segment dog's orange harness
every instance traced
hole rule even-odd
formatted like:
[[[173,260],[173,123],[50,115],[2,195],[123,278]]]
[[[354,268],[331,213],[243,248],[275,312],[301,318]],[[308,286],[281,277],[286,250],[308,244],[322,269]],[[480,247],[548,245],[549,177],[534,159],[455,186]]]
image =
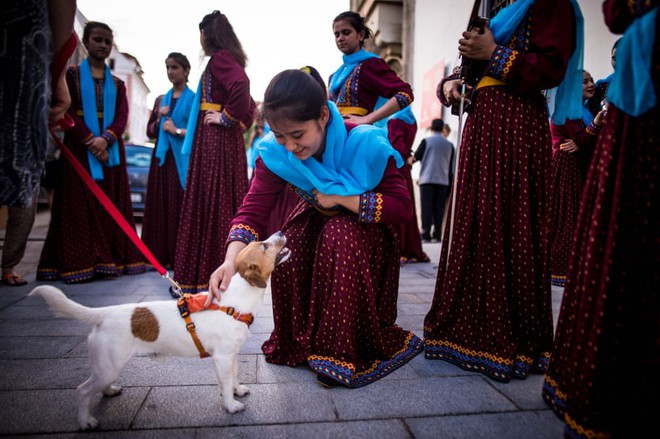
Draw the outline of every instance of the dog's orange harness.
[[[196,333],[196,327],[190,316],[191,313],[207,310],[218,310],[224,312],[235,319],[244,323],[249,326],[253,323],[254,319],[253,314],[241,314],[232,307],[222,307],[212,303],[208,308],[204,308],[204,304],[207,296],[199,294],[195,295],[185,294],[177,300],[177,305],[181,316],[186,323],[186,327],[192,338],[194,343],[198,350],[202,359],[211,356],[203,347]]]

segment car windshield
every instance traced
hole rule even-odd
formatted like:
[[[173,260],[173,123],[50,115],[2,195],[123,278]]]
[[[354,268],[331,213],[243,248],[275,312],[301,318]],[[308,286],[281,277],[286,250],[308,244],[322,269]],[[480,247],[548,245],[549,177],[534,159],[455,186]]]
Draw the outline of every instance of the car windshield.
[[[125,145],[126,155],[126,161],[128,166],[145,167],[149,167],[151,161],[152,149],[146,146],[130,145]]]

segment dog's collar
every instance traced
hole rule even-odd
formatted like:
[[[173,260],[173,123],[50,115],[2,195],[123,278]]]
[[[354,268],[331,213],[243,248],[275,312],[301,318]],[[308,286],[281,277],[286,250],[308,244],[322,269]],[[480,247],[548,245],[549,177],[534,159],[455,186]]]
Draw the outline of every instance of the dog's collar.
[[[218,310],[224,312],[238,321],[245,323],[248,327],[253,323],[254,319],[253,315],[249,313],[245,314],[241,314],[232,307],[219,306],[213,303],[207,308],[203,306],[206,300],[206,296],[199,294],[197,295],[185,294],[177,300],[177,305],[181,316],[186,323],[186,327],[192,338],[194,343],[198,350],[201,358],[209,357],[210,355],[203,347],[197,335],[195,325],[190,316],[191,313],[207,310]]]

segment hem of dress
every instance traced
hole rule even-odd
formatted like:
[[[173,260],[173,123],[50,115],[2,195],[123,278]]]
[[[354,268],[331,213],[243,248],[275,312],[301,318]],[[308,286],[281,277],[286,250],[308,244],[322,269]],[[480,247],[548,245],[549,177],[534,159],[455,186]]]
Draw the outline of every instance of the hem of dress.
[[[455,365],[464,370],[481,373],[499,382],[508,383],[512,378],[524,379],[532,372],[544,373],[547,369],[550,357],[550,352],[543,352],[535,359],[525,354],[516,354],[514,358],[506,359],[496,354],[478,351],[444,340],[431,339],[425,333],[424,347],[426,360],[442,360]]]
[[[37,271],[36,280],[41,281],[52,281],[61,280],[65,283],[69,284],[86,282],[91,280],[98,276],[108,277],[113,276],[118,277],[122,275],[132,275],[144,273],[149,269],[144,262],[124,265],[106,264],[95,264],[94,266],[74,271],[66,272],[62,272],[58,269],[52,268],[39,268]]]
[[[327,357],[312,355],[308,357],[308,366],[317,373],[324,375],[335,381],[349,388],[357,388],[365,386],[374,382],[393,372],[405,364],[418,354],[423,350],[423,341],[412,332],[409,332],[402,348],[388,360],[377,360],[373,362],[370,368],[363,371],[357,372],[354,364],[331,357]]]
[[[564,287],[566,282],[567,276],[551,275],[551,283],[553,286]]]
[[[546,374],[542,391],[542,396],[545,402],[559,419],[564,422],[564,433],[566,438],[604,438],[612,437],[608,432],[593,429],[579,423],[571,417],[567,409],[567,395],[559,389],[555,380],[554,380]]]

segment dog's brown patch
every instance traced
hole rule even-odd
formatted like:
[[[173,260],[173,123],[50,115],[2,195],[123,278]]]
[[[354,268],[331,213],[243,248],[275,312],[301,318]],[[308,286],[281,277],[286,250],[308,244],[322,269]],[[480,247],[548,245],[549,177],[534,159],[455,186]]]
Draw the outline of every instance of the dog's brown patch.
[[[134,311],[131,317],[131,327],[132,333],[135,337],[145,341],[152,342],[157,340],[159,333],[159,325],[158,321],[152,312],[148,308],[142,307],[137,307]]]

